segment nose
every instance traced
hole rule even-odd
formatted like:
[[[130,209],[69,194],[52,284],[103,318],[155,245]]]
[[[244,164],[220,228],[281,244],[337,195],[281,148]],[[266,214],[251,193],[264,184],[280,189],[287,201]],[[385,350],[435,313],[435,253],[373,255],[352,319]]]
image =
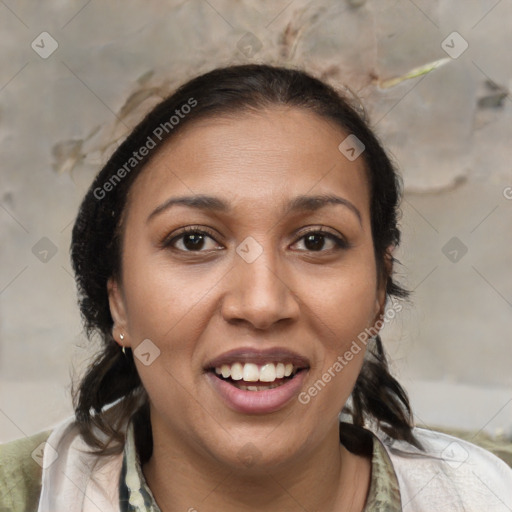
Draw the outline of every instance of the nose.
[[[278,256],[267,247],[254,261],[250,262],[237,254],[235,258],[234,267],[229,274],[229,288],[224,297],[221,309],[224,319],[231,323],[246,322],[256,329],[267,329],[278,322],[297,318],[300,308],[297,295],[293,289],[288,275],[278,261]]]

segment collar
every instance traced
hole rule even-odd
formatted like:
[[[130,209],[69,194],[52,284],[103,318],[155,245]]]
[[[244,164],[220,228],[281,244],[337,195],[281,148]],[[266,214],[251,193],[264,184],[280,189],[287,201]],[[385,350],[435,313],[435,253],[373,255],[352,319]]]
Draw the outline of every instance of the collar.
[[[126,440],[123,455],[123,465],[119,481],[120,495],[120,508],[121,512],[161,512],[143,474],[138,453],[137,452],[135,443],[134,424],[132,420],[129,424],[126,435]]]

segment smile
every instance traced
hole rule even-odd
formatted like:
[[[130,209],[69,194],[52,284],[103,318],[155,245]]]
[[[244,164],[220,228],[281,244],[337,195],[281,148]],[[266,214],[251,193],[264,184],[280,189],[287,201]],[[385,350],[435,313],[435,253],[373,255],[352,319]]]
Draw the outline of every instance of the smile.
[[[284,407],[300,392],[307,374],[310,367],[310,362],[307,357],[284,347],[274,347],[263,350],[252,347],[241,347],[224,353],[207,362],[204,367],[204,374],[216,395],[227,407],[237,412],[247,414],[260,414],[274,412]]]
[[[213,388],[227,406],[237,412],[248,414],[258,414],[274,412],[282,408],[295,396],[299,393],[308,369],[295,367],[290,363],[267,363],[261,366],[251,363],[243,364],[238,362],[231,365],[223,365],[207,372],[206,375]]]
[[[215,373],[222,376],[225,380],[229,378],[233,381],[257,382],[258,381],[272,383],[279,379],[291,376],[299,369],[291,363],[280,363],[269,362],[262,365],[258,365],[254,363],[246,363],[236,362],[232,364],[224,364],[215,368]]]

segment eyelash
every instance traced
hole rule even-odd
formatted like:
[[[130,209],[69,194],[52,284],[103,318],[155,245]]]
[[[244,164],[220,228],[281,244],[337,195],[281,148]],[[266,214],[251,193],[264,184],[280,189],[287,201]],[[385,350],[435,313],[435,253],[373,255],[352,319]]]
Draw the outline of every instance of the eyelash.
[[[188,226],[184,228],[177,234],[171,237],[167,237],[162,241],[161,246],[163,248],[170,248],[186,253],[194,253],[209,252],[201,250],[195,251],[177,249],[171,245],[188,234],[198,234],[210,237],[211,238],[216,241],[214,233],[205,228],[201,228],[193,226]],[[345,240],[321,228],[315,228],[317,229],[312,229],[302,232],[297,241],[301,240],[311,234],[319,234],[325,238],[331,239],[335,243],[336,247],[332,250],[348,249],[352,246]],[[307,250],[299,252],[311,252],[316,253],[329,252],[329,250],[310,251]]]

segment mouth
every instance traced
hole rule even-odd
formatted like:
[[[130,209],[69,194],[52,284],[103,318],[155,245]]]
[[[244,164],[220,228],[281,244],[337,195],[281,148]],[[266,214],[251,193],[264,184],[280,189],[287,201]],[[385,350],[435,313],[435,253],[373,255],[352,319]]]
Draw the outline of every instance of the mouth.
[[[204,369],[205,374],[216,395],[231,409],[239,413],[248,414],[264,414],[274,412],[285,407],[293,398],[297,396],[304,385],[305,379],[310,368],[309,361],[305,358],[287,350],[277,350],[257,351],[248,349],[232,351],[221,356],[208,363]]]
[[[309,368],[296,366],[290,362],[286,363],[280,362],[270,362],[260,365],[253,363],[248,363],[236,362],[232,364],[224,364],[220,366],[207,368],[207,371],[217,378],[238,389],[245,391],[255,392],[266,391],[280,387],[295,378],[298,373],[306,371]]]

